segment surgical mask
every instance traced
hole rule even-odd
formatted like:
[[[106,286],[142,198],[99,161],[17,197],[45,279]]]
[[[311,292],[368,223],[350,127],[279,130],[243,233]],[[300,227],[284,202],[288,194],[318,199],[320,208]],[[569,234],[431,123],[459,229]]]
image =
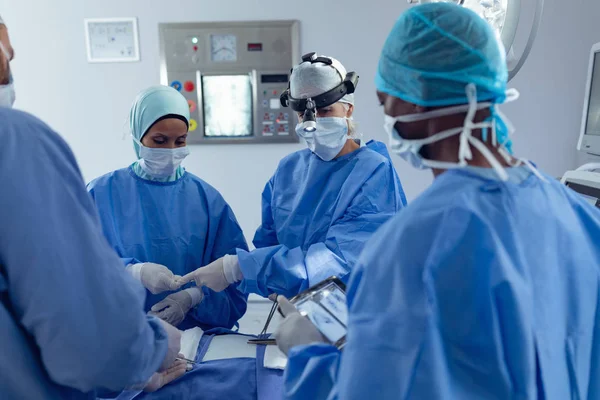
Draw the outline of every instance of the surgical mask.
[[[16,96],[13,81],[12,74],[9,77],[9,83],[5,85],[0,85],[0,107],[6,107],[11,108],[14,104]],[[8,61],[10,58],[8,53],[1,41],[0,43],[0,52],[1,50]]]
[[[144,146],[140,141],[135,138],[132,139],[140,146],[139,156],[140,154],[140,165],[143,170],[150,175],[157,178],[165,178],[173,175],[182,162],[189,154],[189,148],[186,146],[173,149],[161,148],[152,148]]]
[[[511,156],[496,141],[496,120],[492,119],[477,123],[472,122],[478,110],[494,107],[495,103],[487,102],[477,103],[476,85],[470,84],[465,88],[469,104],[439,109],[427,112],[393,117],[385,114],[384,128],[388,135],[391,151],[399,155],[414,167],[420,169],[434,168],[445,169],[459,168],[467,166],[467,161],[472,159],[471,145],[481,152],[502,180],[508,180],[508,175],[500,163],[482,141],[472,135],[472,131],[481,129],[485,132],[490,129],[492,133],[492,142],[494,146],[499,146],[498,151],[504,159],[509,161]],[[396,122],[411,123],[464,112],[468,112],[463,126],[443,131],[426,138],[411,140],[403,138],[400,132],[395,129]],[[444,140],[454,135],[460,135],[459,158],[459,163],[445,162],[423,158],[420,152],[423,146]],[[519,95],[516,90],[512,89],[507,91],[505,102],[515,101]],[[506,119],[496,110],[498,116],[509,131],[509,136],[514,130]]]
[[[296,129],[297,135],[305,140],[309,149],[324,161],[331,161],[339,154],[348,139],[348,127],[347,118],[335,117],[316,118],[316,130],[313,132],[305,132],[301,124],[297,124]]]

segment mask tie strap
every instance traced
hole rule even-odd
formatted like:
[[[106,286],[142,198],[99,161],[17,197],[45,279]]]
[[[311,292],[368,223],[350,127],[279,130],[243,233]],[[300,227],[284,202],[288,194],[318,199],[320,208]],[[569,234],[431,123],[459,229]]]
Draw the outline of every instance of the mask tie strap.
[[[472,131],[474,127],[473,120],[478,109],[477,104],[477,92],[474,84],[468,84],[466,87],[466,94],[469,102],[467,114],[465,118],[463,130],[460,136],[459,155],[459,164],[464,167],[467,163],[466,160],[472,160],[472,152],[469,144],[469,140],[472,136]]]
[[[465,129],[461,137],[459,158],[462,164],[465,162],[465,158],[472,159],[472,153],[470,148],[470,144],[480,151],[494,169],[502,181],[507,181],[509,177],[506,171],[490,150],[486,146],[482,141],[472,136],[472,132],[474,125],[473,120],[477,111],[477,90],[475,85],[471,83],[466,86],[466,94],[469,101],[469,110],[465,122]],[[492,123],[492,129],[495,130],[495,123]]]
[[[530,170],[533,174],[541,180],[546,183],[548,183],[548,181],[532,164],[529,160],[522,158],[524,159],[519,159],[519,161],[525,164]]]
[[[509,177],[508,174],[504,168],[489,149],[479,140],[475,137],[471,137],[469,141],[476,149],[480,151],[496,172],[499,177],[502,181],[508,181]]]

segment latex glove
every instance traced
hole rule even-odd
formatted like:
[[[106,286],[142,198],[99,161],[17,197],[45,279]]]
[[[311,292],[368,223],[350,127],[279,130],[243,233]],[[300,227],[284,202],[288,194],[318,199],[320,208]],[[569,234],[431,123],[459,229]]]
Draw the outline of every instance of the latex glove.
[[[207,266],[201,267],[190,273],[184,276],[179,280],[179,284],[183,285],[194,280],[197,286],[205,286],[217,292],[220,292],[224,290],[231,284],[244,279],[240,269],[237,256],[232,256],[228,255],[215,261]]]
[[[163,372],[153,374],[153,375],[147,383],[143,389],[144,392],[152,392],[156,391],[171,382],[180,377],[184,375],[187,369],[187,362],[183,360],[176,360],[168,369]],[[183,357],[182,355],[179,356]]]
[[[161,324],[167,335],[168,340],[167,341],[168,345],[167,352],[159,369],[158,372],[163,372],[167,370],[175,361],[178,356],[181,349],[181,332],[177,329],[163,320],[159,320]]]
[[[127,266],[127,270],[131,273],[133,277],[140,281],[152,294],[156,294],[166,291],[176,290],[181,286],[177,284],[181,276],[174,275],[166,266],[153,263],[139,263]]]
[[[193,287],[172,294],[167,297],[153,306],[149,314],[157,317],[169,323],[174,326],[178,326],[183,321],[189,310],[199,304],[203,300],[204,296],[201,287]]]
[[[301,315],[299,311],[283,296],[278,296],[277,300],[281,311],[284,317],[274,335],[276,340],[277,345],[281,351],[287,355],[292,347],[314,343],[328,343],[323,336],[309,319]]]

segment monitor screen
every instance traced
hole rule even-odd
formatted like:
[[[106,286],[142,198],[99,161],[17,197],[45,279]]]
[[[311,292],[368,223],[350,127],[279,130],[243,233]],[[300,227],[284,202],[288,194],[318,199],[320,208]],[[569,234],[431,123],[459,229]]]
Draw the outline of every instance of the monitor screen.
[[[600,136],[600,53],[595,53],[593,70],[591,76],[589,99],[589,104],[587,112],[587,117],[585,134],[588,135]]]
[[[599,208],[600,208],[600,189],[572,182],[568,182],[567,186],[576,192],[580,195],[590,204]]]
[[[253,136],[252,83],[250,75],[220,75],[218,76],[202,76],[202,85],[204,120],[204,133],[206,137],[222,138],[227,137]]]
[[[346,334],[346,328],[348,320],[348,312],[345,293],[335,283],[331,283],[313,294],[305,297],[294,303],[294,304],[301,314],[307,317],[331,343],[335,343],[342,339]]]

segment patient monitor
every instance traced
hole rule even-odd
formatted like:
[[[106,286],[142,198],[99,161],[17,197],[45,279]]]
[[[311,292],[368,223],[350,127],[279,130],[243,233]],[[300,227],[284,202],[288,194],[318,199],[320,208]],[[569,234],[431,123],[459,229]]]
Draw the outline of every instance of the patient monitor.
[[[589,61],[586,87],[580,135],[577,147],[578,150],[584,152],[593,157],[600,156],[600,42],[592,47]],[[569,171],[562,177],[562,183],[571,188],[585,198],[588,202],[596,207],[600,208],[600,173],[594,171],[600,170],[600,163],[590,163],[583,166],[574,171]]]
[[[565,174],[562,179],[562,183],[575,191],[585,198],[591,205],[600,208],[600,174],[596,172],[581,170],[574,171],[570,171]]]
[[[586,88],[580,135],[577,148],[579,150],[594,155],[600,155],[600,42],[592,47],[589,62]]]

